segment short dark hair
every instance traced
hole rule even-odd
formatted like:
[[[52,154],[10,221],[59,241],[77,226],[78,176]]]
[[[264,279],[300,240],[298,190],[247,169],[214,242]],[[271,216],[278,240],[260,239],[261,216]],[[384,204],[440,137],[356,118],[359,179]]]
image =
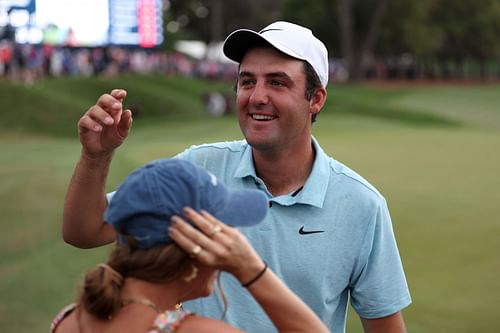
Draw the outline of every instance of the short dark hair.
[[[307,101],[311,100],[316,90],[322,86],[321,82],[316,72],[312,66],[308,62],[304,61],[303,62],[304,66],[303,67],[305,75],[306,80],[305,93],[305,97]],[[316,122],[316,118],[319,113],[319,112],[312,115],[312,122]]]

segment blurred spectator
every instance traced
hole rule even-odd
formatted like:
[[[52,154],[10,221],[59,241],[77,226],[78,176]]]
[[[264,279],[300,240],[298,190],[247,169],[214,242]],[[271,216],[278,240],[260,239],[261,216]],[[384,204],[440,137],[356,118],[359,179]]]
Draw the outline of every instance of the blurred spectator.
[[[203,97],[206,112],[210,115],[216,117],[223,116],[226,112],[226,100],[223,94],[217,91],[211,91],[206,94]]]

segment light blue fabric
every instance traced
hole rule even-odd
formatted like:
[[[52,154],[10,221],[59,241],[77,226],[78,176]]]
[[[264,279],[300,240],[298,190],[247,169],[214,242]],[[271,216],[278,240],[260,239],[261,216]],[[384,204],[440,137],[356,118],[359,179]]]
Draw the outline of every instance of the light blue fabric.
[[[262,180],[257,177],[254,169],[251,148],[245,141],[238,141],[194,146],[177,156],[191,161],[205,168],[217,176],[220,181],[233,188],[260,188],[267,195],[272,206],[264,222],[255,227],[240,228],[261,256],[278,276],[314,310],[333,332],[344,332],[347,305],[350,297],[351,303],[362,318],[380,318],[394,313],[411,304],[411,300],[398,251],[386,202],[379,192],[360,176],[344,165],[327,156],[313,138],[316,156],[312,172],[303,188],[296,196],[285,195],[274,197],[268,192]],[[222,284],[229,303],[226,321],[246,331],[264,333],[276,331],[267,317],[250,295],[236,280],[227,274],[222,274]],[[216,295],[186,303],[184,307],[201,315],[220,318],[223,308],[222,303]],[[307,231],[323,231],[317,233],[299,234],[300,229]]]

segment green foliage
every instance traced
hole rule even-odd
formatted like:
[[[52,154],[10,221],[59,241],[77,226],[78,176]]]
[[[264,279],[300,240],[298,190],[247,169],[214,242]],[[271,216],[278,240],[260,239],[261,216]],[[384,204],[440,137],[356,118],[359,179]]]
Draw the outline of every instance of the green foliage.
[[[433,5],[433,1],[428,1],[401,0],[397,1],[390,1],[382,26],[380,38],[376,46],[376,53],[380,55],[396,55],[404,53],[411,53],[416,56],[425,56],[431,54],[440,44],[443,37],[442,32],[437,26],[430,21],[431,10]]]
[[[332,58],[341,58],[341,52],[339,42],[338,23],[336,11],[335,7],[336,1],[311,1],[290,0],[284,1],[283,10],[283,15],[286,20],[309,27],[313,31],[315,35],[323,41],[327,47]]]
[[[273,21],[281,18],[281,1],[256,0],[250,1],[210,0],[170,0],[167,13],[169,22],[175,22],[179,24],[180,28],[178,32],[173,33],[173,38],[178,39],[176,35],[183,35],[189,39],[201,40],[206,42],[219,41],[224,39],[229,33],[238,28],[244,28],[259,29]]]

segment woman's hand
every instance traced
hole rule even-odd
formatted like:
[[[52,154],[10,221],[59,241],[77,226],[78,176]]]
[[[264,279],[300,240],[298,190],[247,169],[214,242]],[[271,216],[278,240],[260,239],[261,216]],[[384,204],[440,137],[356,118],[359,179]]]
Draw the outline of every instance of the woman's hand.
[[[169,229],[169,235],[176,243],[196,260],[204,264],[233,274],[243,285],[257,277],[257,282],[249,284],[248,290],[270,318],[280,333],[328,333],[328,329],[307,305],[296,295],[269,269],[265,269],[265,264],[255,251],[246,238],[236,229],[226,225],[208,213],[203,211],[199,213],[190,208],[186,208],[183,212],[184,216],[191,221],[195,227],[187,223],[180,217],[172,217],[172,223]]]
[[[255,251],[243,234],[235,228],[226,225],[207,212],[205,211],[197,212],[191,208],[184,208],[183,214],[195,227],[186,222],[180,217],[176,216],[172,217],[172,223],[169,232],[170,237],[185,251],[198,261],[208,266],[233,274],[241,283],[245,283],[249,281],[264,268],[264,264],[262,260]]]

